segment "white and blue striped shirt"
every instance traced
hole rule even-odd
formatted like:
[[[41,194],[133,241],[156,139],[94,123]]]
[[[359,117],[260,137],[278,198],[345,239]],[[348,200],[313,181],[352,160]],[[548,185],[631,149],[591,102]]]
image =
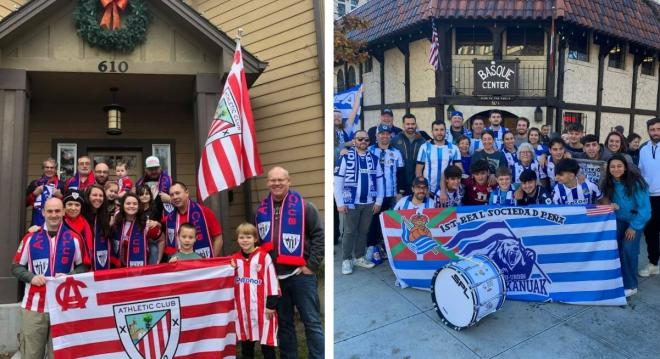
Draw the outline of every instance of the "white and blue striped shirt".
[[[515,191],[515,187],[510,186],[508,191],[503,191],[499,186],[491,192],[489,200],[489,204],[501,205],[510,206],[515,206],[517,203],[514,196]]]
[[[525,166],[520,162],[516,162],[513,167],[512,174],[513,174],[512,183],[520,183],[520,176],[522,172],[526,169],[530,169],[536,173],[537,179],[539,181],[547,177],[545,172],[541,168],[537,160],[533,160],[529,166]]]
[[[423,203],[417,204],[417,205],[412,202],[412,195],[401,198],[395,205],[393,210],[399,210],[414,209],[421,210],[435,207],[434,204],[430,198],[426,197]]]
[[[339,161],[334,174],[334,196],[338,207],[348,206],[348,208],[354,208],[354,204],[370,204],[375,203],[381,206],[383,199],[383,174],[382,169],[378,164],[378,159],[367,151],[364,155],[360,155],[354,148],[350,148],[348,153],[340,157]]]
[[[499,130],[494,130],[492,126],[490,126],[485,129],[493,132],[495,141],[495,144],[497,148],[502,148],[503,142],[503,137],[506,133],[510,132],[507,127],[502,126],[501,125]]]
[[[440,182],[442,177],[442,173],[448,165],[461,161],[461,157],[460,152],[457,146],[445,141],[446,145],[435,145],[430,141],[422,145],[418,153],[417,163],[424,165],[423,175],[429,182],[429,187],[430,193],[435,193],[441,186]]]
[[[549,179],[550,188],[554,188],[556,183],[555,164],[553,161],[551,154],[550,156],[548,156],[544,170],[545,170],[546,177]]]
[[[397,172],[398,168],[403,168],[405,165],[400,151],[392,146],[384,150],[376,145],[371,145],[367,150],[377,158],[383,172],[384,186],[384,197],[390,197],[395,196],[397,192]]]
[[[448,198],[446,202],[440,202],[440,190],[437,191],[435,195],[436,202],[435,205],[437,208],[458,207],[462,205],[462,200],[464,196],[464,190],[463,186],[459,186],[458,190],[452,191],[447,190],[447,196]]]
[[[570,205],[579,205],[594,204],[598,200],[602,198],[603,196],[599,188],[593,183],[587,180],[584,182],[571,189],[560,183],[555,184],[553,192],[553,201],[555,204]]]

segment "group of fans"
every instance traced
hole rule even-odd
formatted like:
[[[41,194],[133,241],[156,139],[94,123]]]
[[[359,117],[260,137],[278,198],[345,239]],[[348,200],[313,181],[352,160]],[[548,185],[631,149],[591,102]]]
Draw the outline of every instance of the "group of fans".
[[[641,136],[632,133],[626,138],[620,125],[608,135],[603,145],[595,134],[585,134],[581,124],[569,124],[563,134],[550,134],[550,126],[529,129],[529,119],[519,117],[514,131],[502,126],[502,112],[495,110],[491,111],[487,120],[476,116],[465,122],[462,112],[452,112],[449,126],[439,119],[431,124],[431,137],[417,128],[416,117],[410,113],[402,116],[403,130],[394,126],[392,110],[382,110],[380,123],[366,131],[360,129],[351,134],[352,116],[344,123],[339,112],[335,112],[335,153],[334,194],[339,226],[335,229],[341,234],[334,240],[342,242],[342,274],[351,274],[354,266],[370,268],[375,265],[366,253],[384,253],[378,215],[385,210],[419,209],[471,205],[496,205],[501,206],[610,204],[616,212],[623,277],[627,297],[637,292],[637,260],[641,235],[644,231],[649,251],[649,266],[638,271],[640,276],[658,275],[658,243],[660,215],[660,155],[656,160],[656,150],[660,137],[660,119],[654,118],[647,122],[649,140],[640,146]],[[602,169],[599,178],[584,173],[579,160],[596,168],[595,173]]]
[[[49,331],[48,306],[45,302],[46,278],[59,275],[126,267],[139,267],[175,261],[216,257],[223,254],[222,229],[213,211],[191,199],[186,184],[174,180],[163,170],[157,157],[149,156],[145,162],[145,174],[134,184],[128,175],[126,163],[115,164],[117,180],[109,180],[109,166],[98,162],[92,172],[92,161],[87,155],[77,158],[77,173],[65,182],[60,180],[56,172],[57,163],[52,157],[43,162],[44,175],[31,182],[26,193],[26,205],[32,207],[32,225],[22,240],[14,259],[12,273],[26,285],[21,314],[20,347],[22,358],[43,358],[46,351],[52,353]],[[264,358],[276,358],[275,347],[280,340],[280,357],[289,359],[298,356],[294,320],[294,305],[303,318],[310,357],[323,357],[323,335],[315,273],[320,267],[323,256],[323,228],[319,213],[313,205],[290,188],[289,173],[281,167],[275,167],[268,172],[269,194],[259,207],[254,223],[241,223],[236,230],[236,240],[239,250],[232,255],[231,263],[236,270],[235,293],[237,338],[241,343],[242,357],[253,358],[255,342],[260,342]],[[282,236],[299,236],[299,250],[282,251]]]

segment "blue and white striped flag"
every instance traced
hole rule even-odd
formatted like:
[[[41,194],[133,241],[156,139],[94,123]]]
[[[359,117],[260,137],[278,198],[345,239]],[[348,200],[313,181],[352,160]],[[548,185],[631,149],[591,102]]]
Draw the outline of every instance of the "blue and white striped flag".
[[[390,264],[401,285],[430,290],[433,273],[451,260],[478,255],[487,255],[501,268],[507,288],[507,299],[530,301],[550,301],[590,305],[626,305],[616,235],[616,218],[609,206],[543,206],[521,207],[468,206],[447,209],[426,209],[422,211],[427,221],[417,221],[417,227],[406,232],[406,242],[414,243],[415,239],[407,234],[412,232],[427,233],[439,243],[437,255],[413,252],[409,243],[399,244],[403,233],[397,222],[407,220],[415,213],[410,211],[387,211],[380,217]]]
[[[359,92],[361,83],[342,92],[336,93],[334,96],[334,109],[341,111],[344,124],[347,122],[349,116],[352,111],[354,103],[356,96]],[[351,128],[344,128],[345,131],[352,136],[352,135],[359,127],[359,119],[361,110],[361,106],[359,104],[355,116],[355,120]],[[357,96],[357,100],[360,101],[361,96]]]

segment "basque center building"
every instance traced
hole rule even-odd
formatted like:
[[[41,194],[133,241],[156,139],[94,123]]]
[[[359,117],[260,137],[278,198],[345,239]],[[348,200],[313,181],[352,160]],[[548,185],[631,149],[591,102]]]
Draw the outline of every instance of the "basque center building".
[[[273,2],[149,0],[129,1],[127,12],[119,11],[123,26],[127,26],[132,4],[146,4],[151,19],[144,42],[129,51],[103,51],[84,40],[74,22],[74,14],[83,3],[96,5],[98,20],[104,12],[99,1],[57,0],[0,0],[0,204],[0,303],[16,302],[17,282],[10,272],[10,263],[29,220],[25,205],[25,188],[30,181],[42,175],[42,162],[49,157],[57,158],[59,174],[64,178],[74,174],[77,156],[88,155],[96,162],[103,161],[111,165],[111,176],[117,161],[129,162],[129,173],[134,181],[143,174],[144,159],[154,153],[160,158],[161,165],[174,179],[188,184],[192,197],[196,192],[196,175],[202,145],[206,142],[209,126],[233,58],[237,29],[242,28],[243,57],[255,121],[257,142],[265,172],[276,164],[290,170],[294,188],[323,211],[324,189],[322,79],[322,6],[320,0],[277,1]],[[268,193],[264,174],[246,186],[214,196],[206,202],[216,213],[224,229],[226,253],[234,250],[233,231],[237,224],[250,219],[257,205]],[[109,103],[117,103],[127,110],[122,117],[120,135],[108,134],[109,118],[102,108]]]
[[[396,126],[401,126],[401,116],[408,112],[416,114],[419,129],[429,131],[431,122],[436,119],[447,119],[447,114],[455,110],[463,112],[466,120],[474,116],[488,117],[488,110],[502,109],[506,127],[513,129],[518,117],[527,117],[535,128],[549,123],[555,131],[561,131],[567,123],[578,122],[585,126],[585,133],[596,133],[602,141],[615,125],[623,125],[626,135],[631,131],[646,137],[645,120],[660,115],[659,67],[658,62],[660,47],[660,4],[649,0],[616,1],[612,0],[438,0],[382,1],[362,1],[350,14],[371,22],[370,28],[349,33],[349,38],[365,41],[370,57],[364,64],[335,64],[336,90],[340,91],[359,83],[364,83],[363,112],[365,128],[376,124],[383,109],[393,109]],[[428,62],[433,20],[438,30],[440,67],[436,72]]]

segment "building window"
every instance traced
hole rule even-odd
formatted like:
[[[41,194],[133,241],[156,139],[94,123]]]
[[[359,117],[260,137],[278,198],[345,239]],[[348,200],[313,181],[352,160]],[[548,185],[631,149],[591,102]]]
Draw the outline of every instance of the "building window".
[[[563,124],[562,128],[564,128],[568,125],[573,124],[584,124],[586,120],[586,114],[577,112],[564,112],[563,117]]]
[[[337,5],[336,12],[337,16],[340,17],[354,10],[358,6],[359,0],[336,0]]]
[[[161,165],[161,169],[168,172],[168,174],[173,175],[171,169],[172,169],[171,160],[171,151],[170,144],[152,144],[152,155],[158,157]]]
[[[365,62],[363,67],[364,71],[364,73],[369,73],[373,71],[373,59],[370,55],[367,60]]]
[[[57,161],[58,167],[57,169],[60,180],[65,180],[73,176],[77,169],[77,143],[57,143]]]
[[[337,73],[336,82],[337,92],[341,92],[345,90],[345,83],[344,74],[342,70],[340,69]]]
[[[488,29],[482,28],[456,28],[456,55],[493,55],[493,35]]]
[[[527,28],[515,29],[509,28],[507,31],[507,37],[506,55],[517,56],[542,56],[544,53],[544,37],[545,33],[543,29],[533,28]]]
[[[609,51],[608,60],[608,67],[620,69],[625,69],[625,51],[623,51],[623,46],[617,45]]]
[[[345,87],[349,88],[353,87],[357,84],[355,67],[353,66],[349,66],[348,69],[348,79],[347,86]]]
[[[647,56],[642,60],[641,67],[641,73],[648,76],[655,76],[655,65],[656,61],[654,56]]]
[[[580,35],[570,36],[568,39],[568,58],[574,60],[589,62],[589,37],[584,34],[581,37]]]

